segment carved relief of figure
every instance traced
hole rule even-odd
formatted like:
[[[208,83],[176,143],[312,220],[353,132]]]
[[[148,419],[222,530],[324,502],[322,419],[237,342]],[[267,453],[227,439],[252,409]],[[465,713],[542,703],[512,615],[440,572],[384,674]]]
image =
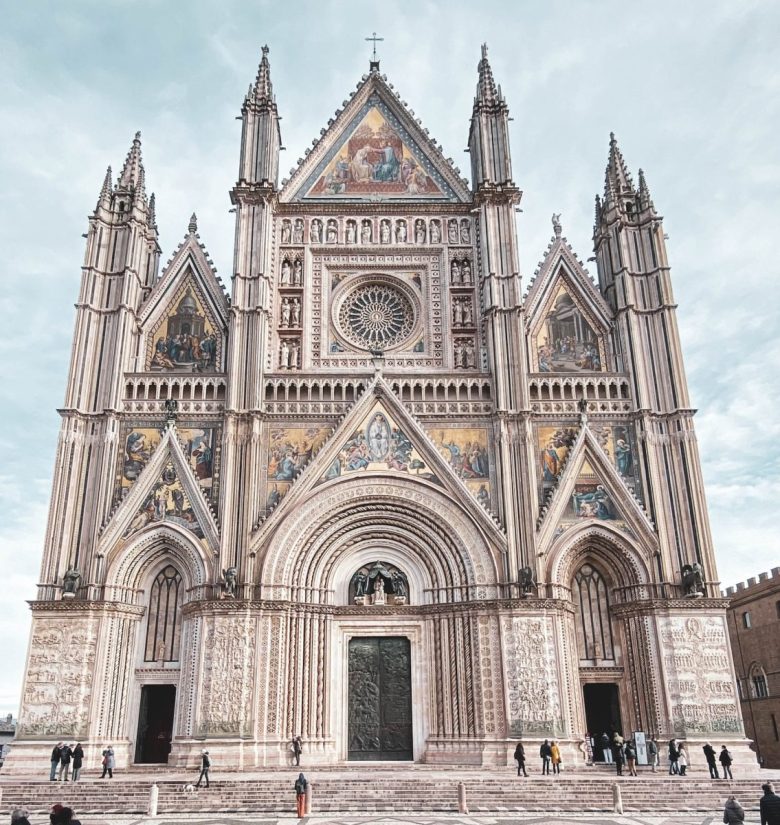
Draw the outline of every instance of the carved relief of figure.
[[[289,285],[291,281],[291,267],[290,262],[286,257],[282,263],[280,276],[280,280],[279,282],[281,286]]]
[[[452,219],[448,221],[448,242],[451,244],[458,244],[459,240],[458,225],[456,219]]]
[[[384,581],[381,576],[377,576],[374,582],[373,598],[372,602],[376,605],[384,605],[386,601],[384,586]]]
[[[464,259],[462,267],[462,271],[463,283],[468,285],[472,285],[473,283],[472,271],[470,262],[468,259]]]
[[[337,227],[337,223],[335,219],[329,219],[327,226],[327,232],[326,239],[327,243],[332,244],[337,243],[338,235]]]
[[[461,326],[463,322],[463,308],[461,299],[455,298],[453,301],[452,313],[453,323],[454,326]]]
[[[352,582],[353,582],[355,589],[355,597],[364,597],[366,594],[367,577],[365,573],[361,571],[358,571],[353,578]]]
[[[292,286],[302,286],[302,263],[301,259],[296,259],[294,263],[293,273],[292,278]]]
[[[370,220],[363,220],[361,228],[361,243],[366,244],[371,243],[373,238],[372,229],[372,224]]]
[[[460,285],[463,283],[460,266],[458,260],[452,260],[451,265],[451,283],[454,285]]]
[[[299,244],[303,243],[304,224],[302,219],[298,217],[295,221],[293,233],[293,241],[295,244]]]
[[[68,596],[74,596],[81,578],[80,572],[74,568],[69,568],[63,576],[63,597]]]
[[[390,243],[391,238],[390,221],[386,219],[383,219],[380,224],[380,243],[385,244]]]
[[[291,225],[290,221],[285,219],[282,223],[281,232],[281,244],[289,244],[291,239]]]
[[[282,302],[281,309],[281,320],[280,325],[283,327],[289,327],[291,319],[291,307],[289,298],[285,297]]]
[[[312,221],[310,229],[310,237],[311,243],[316,244],[321,243],[322,239],[322,223],[318,218]]]
[[[293,299],[291,307],[291,325],[294,327],[299,327],[301,322],[301,303],[297,297]]]
[[[470,235],[470,224],[468,219],[462,219],[460,226],[460,239],[462,244],[470,244],[471,240]]]
[[[280,346],[279,357],[280,364],[280,368],[284,369],[288,369],[290,365],[290,349],[287,341],[283,339]]]
[[[356,223],[353,219],[346,222],[346,232],[345,236],[347,244],[355,244],[357,239],[357,232]]]
[[[472,326],[473,322],[473,312],[471,299],[467,298],[464,298],[462,303],[463,305],[463,315],[462,320],[464,326]]]
[[[465,345],[461,339],[456,339],[453,346],[454,360],[454,364],[455,368],[461,368],[465,367]]]
[[[300,365],[299,361],[300,357],[300,345],[298,341],[294,340],[290,346],[290,369],[297,369]]]
[[[405,220],[398,220],[396,223],[396,241],[399,243],[406,243],[407,239],[407,225]]]
[[[397,569],[392,572],[392,581],[393,591],[396,596],[403,597],[407,596],[406,584],[402,575]]]
[[[223,575],[223,588],[225,596],[231,597],[235,597],[236,593],[238,571],[236,567],[232,566],[222,571]]]
[[[464,366],[468,368],[472,368],[476,366],[476,352],[474,342],[468,339],[465,346],[465,362]]]
[[[437,244],[441,242],[441,226],[439,220],[432,220],[430,226],[430,240],[432,244]]]
[[[426,232],[425,223],[422,219],[418,219],[415,223],[415,242],[418,244],[424,244],[426,241]]]

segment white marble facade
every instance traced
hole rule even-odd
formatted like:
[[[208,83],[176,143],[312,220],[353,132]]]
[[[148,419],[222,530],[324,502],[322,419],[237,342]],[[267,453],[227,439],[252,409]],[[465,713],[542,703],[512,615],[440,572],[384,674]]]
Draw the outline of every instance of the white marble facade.
[[[239,179],[231,193],[237,220],[234,283],[229,301],[191,217],[186,236],[160,274],[153,198],[147,198],[139,135],[116,181],[108,174],[90,225],[43,563],[11,771],[40,763],[56,739],[82,740],[92,768],[104,743],[114,744],[119,767],[138,761],[193,765],[205,743],[223,766],[288,765],[291,736],[301,734],[308,764],[336,764],[352,758],[350,642],[399,637],[409,641],[409,753],[412,761],[480,765],[506,764],[517,740],[560,739],[567,761],[582,760],[581,739],[604,710],[588,705],[586,686],[612,686],[621,730],[745,746],[678,339],[662,225],[643,175],[635,187],[614,138],[610,142],[605,191],[597,206],[595,242],[599,286],[594,286],[553,218],[554,235],[529,288],[519,274],[514,212],[522,194],[513,181],[507,130],[508,112],[483,48],[469,133],[472,182],[462,179],[375,65],[288,178],[278,181],[279,123],[265,48],[256,81],[244,102]],[[102,285],[123,283],[121,302]]]

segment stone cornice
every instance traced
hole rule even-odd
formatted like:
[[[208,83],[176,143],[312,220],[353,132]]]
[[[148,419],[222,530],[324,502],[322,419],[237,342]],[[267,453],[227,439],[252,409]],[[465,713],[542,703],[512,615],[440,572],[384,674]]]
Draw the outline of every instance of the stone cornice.
[[[85,612],[126,615],[140,618],[145,613],[145,607],[118,602],[110,601],[83,600],[75,599],[68,599],[37,601],[28,601],[32,613],[41,613],[56,612],[60,613]]]
[[[725,598],[679,598],[675,599],[653,599],[639,600],[613,605],[611,609],[615,616],[626,617],[633,615],[642,615],[646,613],[663,611],[692,610],[701,611],[705,610],[720,611],[725,611],[730,601]]]

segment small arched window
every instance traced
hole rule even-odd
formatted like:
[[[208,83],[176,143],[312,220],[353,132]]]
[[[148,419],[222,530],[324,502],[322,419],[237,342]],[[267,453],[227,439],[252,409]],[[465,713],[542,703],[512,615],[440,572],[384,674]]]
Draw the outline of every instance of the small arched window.
[[[763,668],[759,663],[756,662],[751,665],[750,672],[750,686],[753,698],[765,698],[769,696],[768,684],[766,674]]]
[[[168,565],[155,577],[150,590],[144,660],[148,662],[171,662],[179,660],[180,635],[181,618],[180,614],[183,597],[183,587],[181,575],[174,567]]]
[[[576,574],[574,578],[572,595],[577,609],[577,624],[580,659],[614,661],[615,657],[612,631],[609,613],[609,596],[605,580],[598,570],[589,564],[584,564]]]

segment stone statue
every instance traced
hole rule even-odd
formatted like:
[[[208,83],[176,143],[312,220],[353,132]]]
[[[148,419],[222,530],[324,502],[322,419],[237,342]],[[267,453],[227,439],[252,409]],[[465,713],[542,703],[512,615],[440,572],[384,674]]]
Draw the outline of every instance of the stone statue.
[[[471,240],[470,225],[468,219],[464,219],[461,221],[460,232],[460,239],[462,244],[470,244]]]
[[[354,221],[347,221],[346,228],[346,244],[354,244],[356,241],[356,225]]]
[[[321,243],[322,237],[322,223],[316,218],[312,223],[310,229],[310,235],[311,243],[316,244]]]
[[[519,583],[522,597],[530,596],[535,587],[533,572],[532,568],[529,566],[521,568]]]
[[[451,284],[458,285],[463,283],[461,273],[460,266],[456,258],[451,263]]]
[[[292,282],[292,286],[302,286],[302,262],[300,259],[296,259],[294,263]]]
[[[464,366],[468,368],[476,367],[476,352],[474,344],[471,340],[468,340],[465,345],[465,361]]]
[[[386,600],[384,586],[384,581],[381,576],[377,576],[374,585],[372,604],[386,604]]]
[[[556,238],[560,238],[562,233],[562,226],[560,220],[560,213],[553,213],[552,218],[552,222],[554,233]]]
[[[462,282],[467,285],[471,285],[473,283],[471,265],[468,259],[463,260],[462,273]]]
[[[281,268],[280,281],[280,285],[289,285],[291,280],[291,266],[289,260],[285,258],[282,264]]]
[[[407,239],[407,225],[405,220],[398,220],[396,224],[396,241],[400,243],[405,243]]]
[[[301,306],[300,302],[298,298],[294,298],[292,302],[291,309],[291,323],[294,328],[300,326],[301,318]]]
[[[225,596],[235,597],[237,585],[237,577],[238,571],[235,566],[232,566],[222,571],[223,579],[223,588]]]
[[[355,588],[355,597],[364,597],[366,594],[367,577],[365,573],[359,570],[353,577],[352,582]]]
[[[430,227],[430,237],[431,243],[435,244],[440,243],[441,239],[441,234],[440,225],[437,220],[432,220]]]
[[[290,364],[290,349],[288,344],[286,340],[282,340],[280,347],[280,367],[284,369],[289,368]]]
[[[393,592],[395,596],[406,598],[407,594],[407,590],[403,575],[397,570],[393,571],[391,576],[392,582]]]
[[[372,242],[372,225],[370,221],[366,220],[362,222],[361,233],[361,243],[367,244]]]
[[[178,413],[178,401],[175,399],[167,399],[165,402],[164,407],[168,420],[175,420]]]
[[[701,566],[697,561],[692,565],[684,565],[681,571],[682,581],[686,597],[700,597],[704,595],[703,571]]]
[[[290,354],[289,365],[291,369],[296,369],[300,366],[299,361],[300,349],[300,345],[297,340],[293,340],[290,346]]]
[[[75,596],[81,577],[80,572],[74,568],[69,568],[65,573],[63,577],[63,590],[62,592],[63,598]]]
[[[380,228],[380,239],[381,243],[385,244],[390,242],[390,225],[389,221],[385,219],[381,221]]]
[[[581,397],[577,403],[577,409],[581,416],[586,416],[588,409],[588,402],[585,397]]]
[[[291,226],[289,220],[285,220],[282,222],[281,237],[281,244],[289,244],[291,237]]]
[[[415,242],[418,244],[424,244],[426,239],[426,232],[424,220],[418,219],[415,224]]]
[[[293,234],[293,242],[300,245],[303,241],[303,235],[304,227],[303,220],[299,218],[300,219],[296,219]]]
[[[463,304],[461,300],[457,298],[453,300],[452,317],[453,315],[453,326],[461,326],[463,322]]]
[[[332,219],[328,221],[327,228],[327,243],[337,243],[337,225],[335,220]]]
[[[462,319],[463,325],[467,326],[471,326],[473,323],[473,313],[471,299],[465,298],[462,302],[463,311],[462,315]]]
[[[457,220],[451,219],[448,223],[448,240],[450,244],[458,244],[459,238],[458,233],[458,229]]]
[[[285,297],[282,302],[281,311],[281,327],[289,327],[291,320],[291,307],[290,303],[289,298]]]

